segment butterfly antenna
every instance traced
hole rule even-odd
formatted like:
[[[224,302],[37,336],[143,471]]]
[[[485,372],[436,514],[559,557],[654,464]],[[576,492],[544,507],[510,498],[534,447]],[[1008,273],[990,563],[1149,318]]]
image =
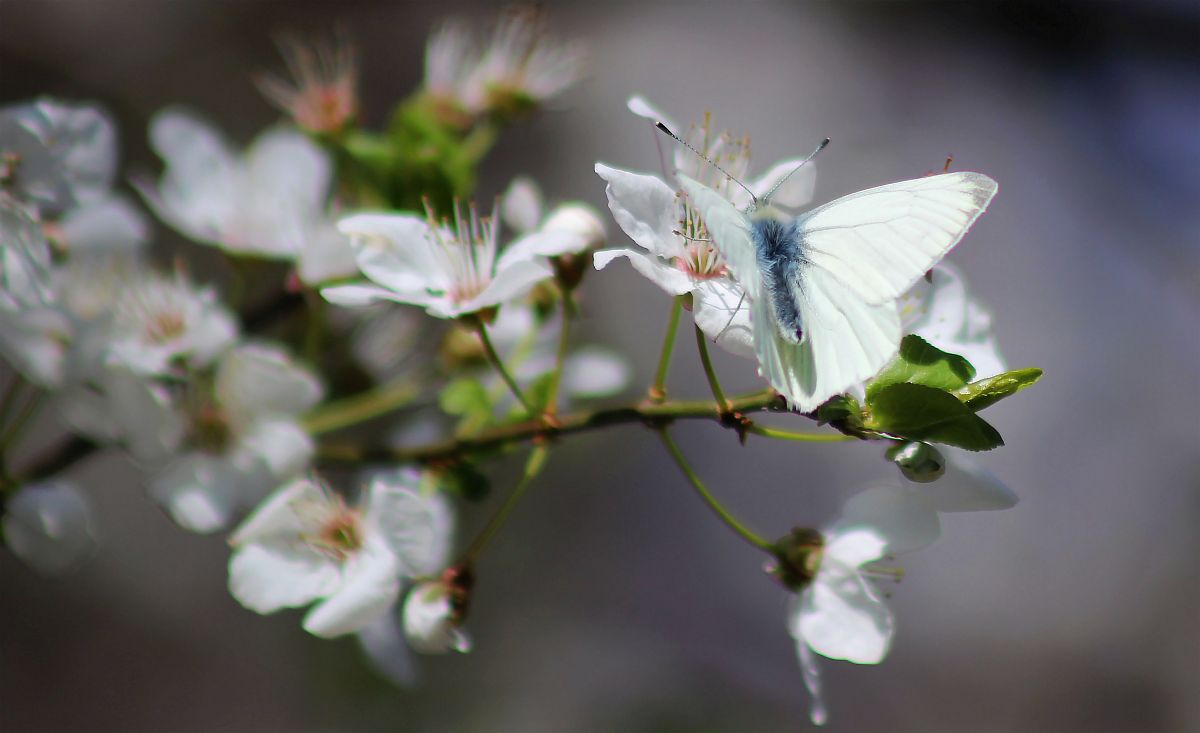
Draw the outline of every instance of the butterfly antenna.
[[[757,209],[758,197],[741,181],[729,173],[714,161],[670,130],[663,122],[658,121],[655,126],[663,132],[684,146],[689,150],[724,174],[729,179],[736,183],[746,191],[751,197]]]
[[[763,197],[764,201],[769,202],[771,198],[789,178],[814,158],[831,142],[830,138],[825,138],[806,158],[775,184]]]

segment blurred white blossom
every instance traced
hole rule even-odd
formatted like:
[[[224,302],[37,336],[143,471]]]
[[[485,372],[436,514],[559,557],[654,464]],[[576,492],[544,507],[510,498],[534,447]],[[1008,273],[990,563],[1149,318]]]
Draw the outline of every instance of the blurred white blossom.
[[[453,523],[449,507],[440,494],[422,494],[413,475],[400,472],[373,476],[359,504],[350,504],[314,478],[301,478],[279,489],[242,524],[230,539],[235,551],[229,563],[229,591],[243,605],[261,614],[317,602],[304,619],[304,629],[318,636],[333,637],[362,630],[390,610],[399,596],[403,578],[423,577],[442,568],[448,555]]]
[[[852,497],[846,504],[839,519],[820,532],[821,544],[812,548],[803,569],[812,577],[790,604],[788,628],[795,641],[804,678],[812,699],[811,716],[815,724],[823,724],[827,717],[821,694],[819,673],[813,653],[859,664],[877,664],[887,656],[894,632],[894,620],[874,579],[899,579],[900,569],[881,563],[901,554],[917,550],[933,542],[940,534],[939,512],[971,511],[1005,509],[1015,505],[1017,497],[997,481],[938,482],[918,489],[889,485],[870,488]]]
[[[23,486],[6,500],[2,523],[4,540],[13,553],[39,572],[54,576],[68,571],[93,552],[96,544],[95,525],[90,505],[82,493],[70,482],[63,480],[51,480],[45,482]]]
[[[319,134],[336,134],[357,118],[359,110],[357,53],[345,32],[339,29],[332,42],[308,43],[290,34],[279,38],[278,45],[291,78],[287,79],[271,74],[261,75],[257,80],[261,92],[273,103],[290,116],[297,126],[306,131]]]
[[[168,403],[140,402],[142,411],[124,414],[121,423],[129,426],[170,424],[172,413],[183,427],[177,447],[155,462],[153,455],[144,457],[152,467],[158,465],[150,481],[151,492],[183,528],[198,532],[210,532],[225,528],[238,512],[252,506],[273,487],[305,469],[313,451],[312,440],[299,424],[299,417],[322,399],[322,387],[314,375],[294,362],[281,348],[257,343],[243,343],[230,351],[220,360],[212,380],[194,379]],[[143,435],[143,442],[153,441],[153,435]],[[155,433],[170,432],[160,428]]]
[[[571,233],[537,231],[499,250],[499,225],[491,216],[480,216],[472,205],[465,214],[456,204],[453,225],[448,219],[437,220],[430,208],[425,218],[407,214],[360,214],[341,220],[338,226],[352,240],[359,269],[371,282],[325,287],[321,292],[327,299],[341,306],[363,306],[382,300],[423,306],[428,314],[441,318],[455,318],[495,307],[525,294],[535,283],[553,276],[546,258],[570,252],[581,240]]]
[[[221,247],[231,253],[294,261],[301,280],[311,284],[353,273],[353,258],[348,242],[337,231],[327,209],[333,167],[326,153],[298,131],[279,128],[261,133],[243,155],[237,156],[220,133],[193,114],[171,107],[156,114],[150,125],[151,144],[167,166],[158,185],[138,184],[139,191],[159,217],[193,240]]]
[[[584,53],[581,44],[560,42],[548,36],[541,13],[530,8],[513,8],[502,14],[488,42],[481,48],[473,33],[460,21],[449,21],[431,35],[425,53],[425,92],[451,120],[458,116],[460,123],[468,122],[471,117],[489,113],[509,115],[521,112],[563,92],[581,78],[584,65]]]

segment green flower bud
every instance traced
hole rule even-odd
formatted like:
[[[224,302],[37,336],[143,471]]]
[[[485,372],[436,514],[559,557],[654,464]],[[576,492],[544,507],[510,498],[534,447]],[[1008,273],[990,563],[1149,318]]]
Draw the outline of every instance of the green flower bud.
[[[933,482],[942,476],[945,472],[946,461],[940,452],[930,444],[919,442],[906,442],[894,446],[887,451],[886,457],[897,465],[906,479],[914,482],[923,483]]]

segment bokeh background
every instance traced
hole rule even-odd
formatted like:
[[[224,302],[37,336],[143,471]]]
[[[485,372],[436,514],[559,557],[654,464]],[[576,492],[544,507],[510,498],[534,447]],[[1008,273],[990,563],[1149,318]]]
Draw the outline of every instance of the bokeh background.
[[[995,328],[1010,365],[1044,367],[1042,384],[988,412],[1009,445],[980,459],[1022,496],[1013,511],[948,517],[941,542],[904,560],[907,577],[892,593],[900,630],[891,656],[879,668],[825,663],[832,731],[1019,731],[1099,733],[1200,730],[1200,84],[1200,7],[1190,1],[913,3],[599,3],[547,6],[557,32],[586,41],[593,51],[589,79],[504,137],[482,171],[481,194],[489,198],[519,172],[536,176],[552,199],[579,198],[606,209],[594,162],[655,171],[658,157],[649,127],[624,109],[627,96],[642,92],[680,122],[713,111],[718,126],[751,134],[759,166],[808,150],[827,134],[834,142],[819,160],[817,200],[920,174],[955,154],[955,168],[985,171],[1001,183],[1001,194],[952,258],[995,313]],[[92,562],[65,579],[47,580],[0,554],[0,731],[776,731],[806,730],[807,701],[784,622],[785,594],[760,571],[761,557],[710,517],[647,433],[632,427],[567,441],[483,561],[470,629],[478,647],[468,656],[423,659],[421,684],[405,692],[373,675],[352,640],[322,641],[304,634],[293,612],[262,618],[239,607],[225,591],[225,544],[179,531],[143,494],[137,472],[119,457],[97,457],[74,469],[97,505],[104,543]],[[457,12],[485,22],[495,10],[485,4],[75,0],[0,0],[0,104],[40,94],[99,100],[120,121],[127,170],[158,170],[143,135],[151,114],[177,102],[202,110],[242,143],[278,118],[248,80],[251,72],[280,67],[271,35],[279,30],[324,31],[345,22],[362,51],[367,121],[378,125],[392,102],[419,84],[424,38],[438,19]],[[770,536],[830,519],[844,497],[868,481],[896,478],[877,445],[737,444],[732,435],[710,425],[686,425],[677,432],[698,470],[748,523]],[[668,308],[667,298],[620,262],[584,284],[585,334],[631,354],[639,381],[648,383]],[[701,374],[683,340],[670,382],[675,395],[705,395]],[[757,383],[750,362],[720,357],[718,367],[733,389]],[[159,227],[163,246],[199,254]],[[468,531],[487,515],[475,506],[462,514]]]

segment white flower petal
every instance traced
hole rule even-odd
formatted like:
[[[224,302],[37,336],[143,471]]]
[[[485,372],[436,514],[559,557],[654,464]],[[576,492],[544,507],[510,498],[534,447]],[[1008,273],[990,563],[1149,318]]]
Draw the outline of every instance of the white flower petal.
[[[391,472],[374,476],[369,487],[367,516],[396,556],[401,574],[410,577],[434,574],[444,568],[449,558],[453,533],[453,515],[447,499],[440,493],[425,495],[408,485],[414,482],[403,473]]]
[[[596,270],[604,269],[610,262],[619,257],[627,257],[634,269],[667,293],[673,295],[679,295],[693,291],[698,283],[686,273],[663,260],[632,249],[616,249],[612,250],[604,250],[594,253],[593,260]]]
[[[60,480],[24,486],[8,499],[2,524],[4,540],[13,553],[39,572],[50,575],[56,575],[68,571],[93,552],[96,542],[91,509],[85,497],[71,484]]]
[[[607,182],[606,191],[610,210],[621,229],[637,244],[653,254],[668,260],[683,255],[683,250],[678,236],[672,232],[679,226],[677,210],[678,202],[676,191],[655,176],[628,172],[598,163],[594,166],[597,174]]]
[[[349,284],[326,287],[321,289],[321,295],[331,303],[345,307],[364,307],[378,303],[382,301],[390,302],[411,303],[417,305],[426,305],[437,300],[433,297],[427,296],[419,301],[402,296],[391,290],[379,286],[364,284]]]
[[[756,359],[750,315],[750,304],[742,287],[730,278],[721,277],[696,282],[693,291],[693,318],[697,326],[720,347],[736,355]]]
[[[823,562],[829,562],[850,568],[856,568],[866,563],[884,558],[888,548],[886,539],[874,527],[853,527],[846,529],[837,528],[826,532],[826,544],[824,548]]]
[[[323,221],[313,228],[306,239],[297,264],[297,274],[304,283],[312,285],[353,275],[357,270],[356,255],[348,237],[340,233],[330,221]]]
[[[495,277],[479,295],[452,311],[441,310],[442,313],[468,313],[504,303],[523,295],[538,282],[553,276],[553,272],[549,265],[540,260],[519,260],[508,264],[503,270],[497,270]],[[434,308],[429,311],[436,315]]]
[[[790,624],[792,632],[796,639],[796,649],[804,683],[810,697],[810,719],[813,724],[820,726],[825,724],[828,720],[828,712],[825,704],[819,665],[815,655],[803,638],[799,636],[801,631],[798,624]],[[794,596],[789,606],[789,617],[796,617],[799,612],[799,596]]]
[[[239,443],[231,459],[234,464],[242,468],[249,483],[258,484],[256,473],[259,468],[265,469],[271,480],[280,480],[300,472],[307,467],[315,449],[312,438],[293,420],[263,418],[243,427],[243,432],[238,436]]]
[[[310,610],[303,622],[304,629],[317,636],[331,638],[358,631],[377,619],[393,607],[400,593],[399,567],[397,559],[383,543],[368,541],[344,563],[342,569],[342,582],[338,588]]]
[[[332,175],[332,164],[327,154],[306,136],[289,128],[277,128],[266,131],[257,137],[245,155],[251,189],[257,191],[270,191],[273,198],[310,214],[323,210]]]
[[[137,249],[145,244],[149,235],[148,225],[143,214],[124,197],[115,195],[102,198],[90,204],[72,209],[60,223],[65,241],[73,255],[83,252],[91,253]]]
[[[999,510],[1011,508],[1018,503],[1017,495],[979,462],[967,454],[956,449],[942,448],[949,465],[946,475],[937,481],[922,486],[919,491],[922,497],[938,512],[953,512]]]
[[[228,353],[218,367],[215,391],[221,405],[234,416],[234,422],[246,421],[262,415],[298,415],[320,402],[323,392],[322,386],[313,373],[297,364],[284,349],[264,343],[242,343]]]
[[[429,228],[424,219],[408,214],[358,214],[338,220],[337,229],[351,239],[358,266],[366,277],[381,286],[402,293],[424,292],[432,283],[436,289],[445,279],[442,263],[433,255],[432,246],[428,240]]]
[[[585,237],[577,233],[563,230],[541,230],[522,237],[511,244],[502,251],[496,263],[497,273],[520,261],[528,261],[538,257],[557,257],[566,254],[582,252],[586,248],[588,243]]]
[[[235,549],[229,563],[229,591],[240,604],[253,611],[264,614],[287,608],[305,605],[334,591],[338,586],[340,579],[338,565],[330,558],[304,542],[258,541]]]
[[[512,180],[502,197],[501,204],[501,215],[504,222],[511,228],[520,233],[531,232],[537,228],[542,216],[542,197],[537,185],[531,178],[520,176]]]
[[[785,183],[772,195],[770,203],[789,208],[797,208],[811,202],[815,188],[816,174],[815,163],[810,161],[798,169],[804,158],[795,158],[779,162],[761,176],[747,183],[748,187],[761,199],[782,179],[790,174]]]
[[[857,494],[846,502],[841,517],[829,531],[828,535],[840,535],[856,529],[866,529],[875,533],[886,542],[886,553],[891,554],[910,552],[932,543],[940,534],[940,524],[937,513],[927,500],[923,498],[918,490],[900,486],[887,485],[870,488]]]
[[[387,612],[358,631],[357,638],[360,648],[376,672],[403,688],[409,688],[415,685],[417,678],[417,670],[415,660],[404,635],[398,614],[394,612]]]
[[[243,488],[244,477],[234,467],[218,457],[197,453],[180,455],[150,480],[150,492],[168,511],[176,523],[186,530],[198,533],[211,533],[225,528],[231,521],[235,512],[244,503]]]
[[[842,659],[860,664],[877,664],[886,657],[894,631],[892,614],[871,585],[854,569],[830,563],[827,558],[813,583],[802,593],[798,612],[792,617],[793,635],[821,655],[834,659]]]
[[[674,132],[676,128],[673,122],[641,95],[633,95],[627,101],[627,108],[634,114],[654,123],[661,122]]]
[[[310,478],[302,477],[282,486],[264,501],[237,529],[229,538],[230,545],[236,546],[270,540],[290,540],[318,533],[324,513],[320,510],[331,502],[322,486]]]

